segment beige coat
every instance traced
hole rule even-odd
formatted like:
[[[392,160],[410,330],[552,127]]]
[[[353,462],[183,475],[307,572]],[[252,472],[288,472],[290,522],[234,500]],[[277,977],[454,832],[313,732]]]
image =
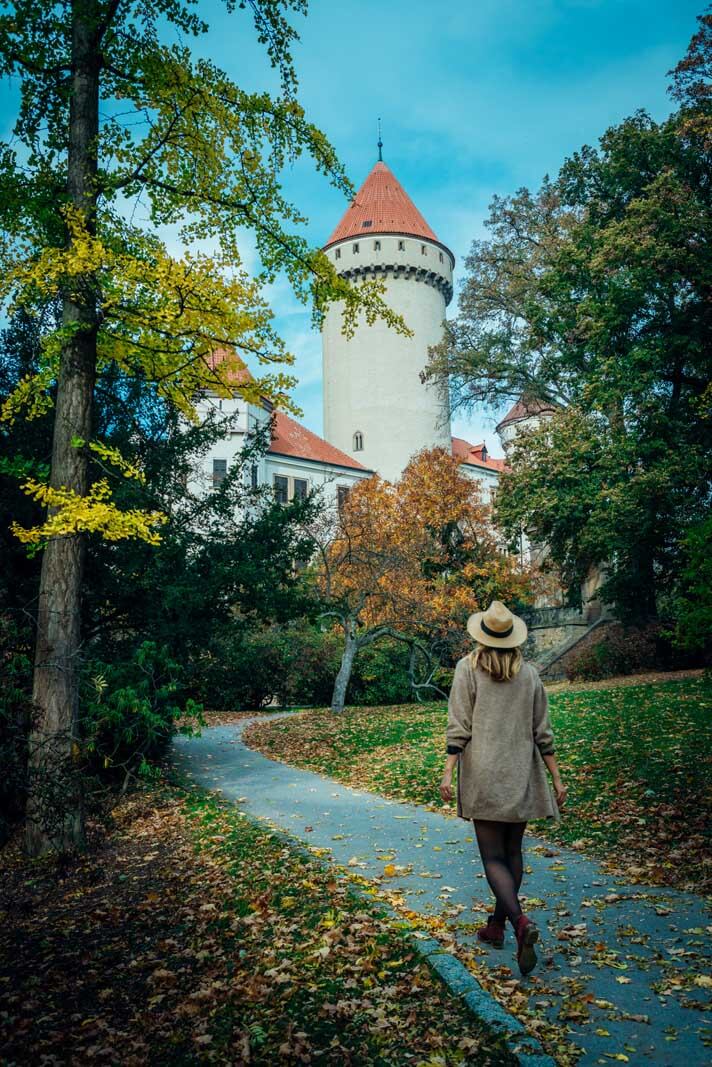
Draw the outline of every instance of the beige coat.
[[[525,662],[516,676],[508,681],[498,682],[480,668],[473,669],[471,656],[467,655],[457,662],[448,705],[447,753],[459,752],[457,783],[457,814],[462,818],[518,822],[543,818],[559,821],[560,817],[542,756],[554,752],[553,735],[549,719],[547,695],[538,673],[531,664]]]

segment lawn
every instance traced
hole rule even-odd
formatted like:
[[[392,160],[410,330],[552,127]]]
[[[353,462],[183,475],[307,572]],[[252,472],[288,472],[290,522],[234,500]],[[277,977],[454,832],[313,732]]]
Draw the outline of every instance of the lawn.
[[[202,792],[187,792],[166,783],[123,800],[114,811],[112,828],[93,827],[89,851],[61,861],[25,861],[14,844],[5,849],[0,877],[0,1062],[16,1064],[112,1062],[128,1067],[214,1063],[265,1065],[284,1063],[360,1064],[381,1067],[397,1063],[506,1064],[515,1062],[457,1001],[431,968],[414,954],[403,928],[332,875],[327,865],[294,850],[268,829]]]
[[[711,887],[709,844],[712,685],[709,678],[696,677],[673,681],[554,692],[549,699],[559,765],[570,790],[564,817],[558,826],[543,820],[529,824],[532,831],[603,859],[614,873],[623,873],[632,880],[703,891]],[[291,719],[254,724],[245,731],[245,742],[273,758],[317,771],[349,785],[391,797],[419,803],[439,811],[455,809],[441,802],[438,789],[445,757],[446,704],[431,704],[347,709],[340,717],[323,710],[304,712]]]

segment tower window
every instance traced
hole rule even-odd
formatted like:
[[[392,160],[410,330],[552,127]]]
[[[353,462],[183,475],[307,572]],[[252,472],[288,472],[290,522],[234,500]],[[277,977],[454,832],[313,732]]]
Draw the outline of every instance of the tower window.
[[[359,253],[359,245],[358,243],[354,243],[352,247],[352,251],[355,255]]]
[[[225,480],[227,471],[227,459],[213,459],[213,467],[212,478],[213,486],[216,487],[220,485]]]
[[[400,251],[404,251],[405,249],[405,242],[399,239],[398,244],[398,250]]]
[[[439,254],[439,260],[442,264],[443,260],[443,254],[441,251]]]
[[[422,244],[421,247],[421,254],[423,255],[427,255],[427,250],[426,245]]]
[[[381,244],[380,240],[376,240],[375,242],[374,240],[374,251],[380,251],[381,249]]]
[[[340,248],[335,250],[335,257],[336,259],[340,259],[341,257],[341,250]]]
[[[363,436],[362,432],[358,431],[353,434],[353,451],[363,451]]]

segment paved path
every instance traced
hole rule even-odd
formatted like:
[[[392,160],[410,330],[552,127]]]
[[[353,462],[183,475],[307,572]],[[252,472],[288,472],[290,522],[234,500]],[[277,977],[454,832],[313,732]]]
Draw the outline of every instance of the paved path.
[[[311,772],[293,768],[252,751],[240,740],[243,728],[259,717],[205,730],[200,738],[175,738],[173,761],[196,781],[311,846],[328,849],[335,863],[349,865],[366,879],[381,877],[386,862],[406,869],[386,882],[389,890],[400,890],[411,910],[465,924],[456,931],[457,941],[477,950],[479,959],[494,967],[511,966],[518,983],[537,990],[530,1003],[554,1021],[568,1012],[569,1039],[584,1050],[580,1065],[628,1063],[696,1067],[711,1063],[712,1022],[702,1008],[709,1005],[709,989],[694,978],[712,972],[709,950],[710,919],[700,897],[669,890],[624,884],[605,873],[594,861],[526,834],[524,891],[540,902],[529,909],[541,929],[540,965],[529,979],[519,980],[509,926],[505,951],[480,948],[469,925],[480,921],[490,897],[470,825],[463,820],[351,788]]]

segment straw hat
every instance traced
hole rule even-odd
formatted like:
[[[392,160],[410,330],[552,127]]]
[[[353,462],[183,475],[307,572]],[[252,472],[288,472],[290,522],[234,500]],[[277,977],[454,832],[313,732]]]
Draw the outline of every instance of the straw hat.
[[[528,628],[524,620],[513,614],[502,602],[495,600],[490,605],[486,611],[473,613],[469,618],[467,624],[467,629],[470,635],[478,642],[489,647],[504,649],[512,649],[524,643],[527,638]]]

